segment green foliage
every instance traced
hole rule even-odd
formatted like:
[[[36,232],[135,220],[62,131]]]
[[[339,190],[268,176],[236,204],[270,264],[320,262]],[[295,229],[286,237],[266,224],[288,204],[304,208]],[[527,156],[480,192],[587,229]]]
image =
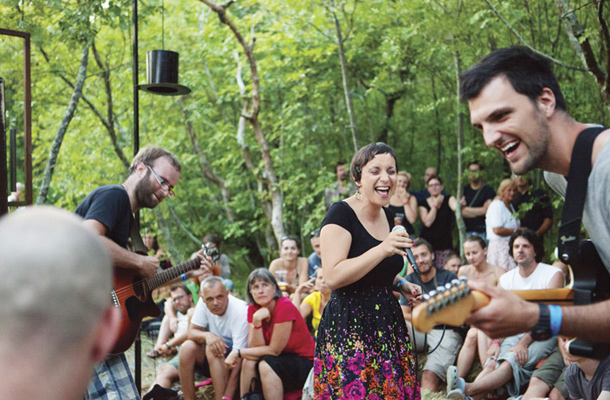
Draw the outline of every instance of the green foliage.
[[[248,170],[236,133],[243,102],[235,77],[239,69],[234,54],[238,56],[247,97],[251,94],[251,75],[243,50],[228,28],[200,1],[164,0],[165,16],[161,13],[162,0],[139,1],[139,81],[143,84],[146,51],[163,47],[180,52],[180,83],[191,87],[193,93],[181,99],[140,93],[140,144],[157,143],[177,153],[184,167],[171,207],[165,204],[160,207],[183,259],[198,248],[186,231],[198,238],[212,232],[220,235],[237,274],[242,277],[255,267],[266,266],[278,253],[267,245],[270,223],[262,207],[270,193],[259,191],[255,174],[264,174],[260,150],[250,126],[246,127],[245,143],[252,155],[255,171]],[[344,33],[348,70],[360,144],[383,139],[396,149],[400,167],[414,174],[413,190],[422,187],[425,167],[436,166],[443,177],[446,189],[455,194],[457,182],[456,69],[453,55],[457,53],[465,69],[492,49],[520,43],[512,32],[484,2],[411,0],[372,0],[363,3],[350,0],[337,4],[336,13]],[[324,217],[323,191],[334,180],[333,167],[337,160],[351,160],[353,149],[344,97],[335,32],[328,1],[310,2],[291,0],[242,1],[231,4],[228,14],[248,43],[255,37],[254,47],[261,86],[261,124],[269,144],[283,200],[285,232],[303,237],[303,256],[310,253],[308,233],[319,225]],[[0,3],[1,26],[32,32],[33,130],[34,190],[38,189],[52,140],[73,90],[60,78],[60,74],[75,82],[82,43],[94,40],[102,62],[101,68],[91,57],[83,95],[107,118],[107,97],[102,73],[109,71],[118,147],[130,158],[133,152],[133,128],[131,50],[131,2],[126,0],[45,0],[33,2],[10,0]],[[97,185],[122,182],[126,173],[100,120],[82,100],[64,141],[49,196],[49,203],[71,210]],[[570,65],[580,65],[560,24],[558,10],[547,1],[509,2],[492,1],[498,11],[524,39],[541,51]],[[608,110],[591,75],[556,65],[571,115],[582,121],[608,123]],[[468,127],[467,106],[461,105],[465,126],[463,157],[466,163],[475,158],[485,165],[485,181],[495,187],[509,172],[499,155],[485,146],[479,133]],[[23,100],[18,101],[22,74],[20,46],[3,38],[0,47],[1,74],[12,79],[7,91],[13,99],[7,106],[13,126],[22,127]],[[601,47],[594,7],[573,4],[595,49]],[[200,152],[206,155],[210,171],[223,180],[230,197],[226,204],[219,187],[202,173]],[[145,229],[160,231],[153,211],[144,210],[141,216]],[[187,122],[192,124],[200,149],[196,149],[187,132]]]

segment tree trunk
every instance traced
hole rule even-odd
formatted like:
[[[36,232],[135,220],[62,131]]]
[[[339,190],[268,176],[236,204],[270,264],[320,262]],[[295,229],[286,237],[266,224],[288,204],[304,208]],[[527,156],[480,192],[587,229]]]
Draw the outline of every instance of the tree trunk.
[[[339,53],[344,91],[349,118],[354,148],[356,152],[359,148],[356,124],[353,106],[351,98],[348,80],[346,63],[341,27],[337,18],[335,10],[335,5],[334,0],[330,0],[331,10],[332,15],[336,29],[338,50]]]
[[[88,62],[89,46],[88,43],[82,53],[80,65],[75,86],[70,101],[58,130],[51,149],[44,173],[42,182],[36,202],[36,205],[41,205],[46,202],[51,181],[56,164],[62,142],[71,121],[73,117],[79,100],[82,95],[82,91],[85,81]]]
[[[162,234],[165,240],[166,245],[166,249],[168,253],[173,265],[177,265],[183,261],[181,256],[176,246],[171,233],[168,222],[163,213],[160,207],[155,207],[153,210]]]
[[[460,77],[461,71],[461,66],[459,52],[454,52],[454,58],[456,73],[456,115],[457,151],[458,158],[457,175],[458,179],[457,186],[457,193],[456,222],[459,234],[459,252],[462,260],[465,260],[463,248],[463,245],[466,238],[466,228],[462,213],[462,206],[460,201],[463,195],[462,172],[463,168],[462,151],[464,143],[462,120],[462,114],[460,110],[461,105],[460,101],[461,81]]]

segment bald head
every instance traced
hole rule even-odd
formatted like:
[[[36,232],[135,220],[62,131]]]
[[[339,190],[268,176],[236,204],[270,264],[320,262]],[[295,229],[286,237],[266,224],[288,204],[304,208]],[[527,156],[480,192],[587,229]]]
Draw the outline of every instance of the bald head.
[[[52,207],[41,206],[28,208],[0,219],[0,311],[0,347],[9,340],[11,346],[19,347],[21,341],[34,345],[39,341],[59,349],[81,339],[95,327],[109,307],[112,287],[112,264],[109,254],[97,236],[82,226],[82,220],[74,214]]]

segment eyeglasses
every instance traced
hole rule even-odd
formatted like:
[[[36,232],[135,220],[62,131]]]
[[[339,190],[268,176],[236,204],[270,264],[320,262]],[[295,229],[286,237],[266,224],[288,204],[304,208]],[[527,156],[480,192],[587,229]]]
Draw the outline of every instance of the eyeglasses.
[[[166,192],[168,197],[172,198],[175,194],[172,189],[174,188],[168,184],[165,180],[158,175],[151,166],[147,165],[146,165],[152,173],[155,178],[159,184],[162,190]]]
[[[439,183],[431,183],[433,184],[428,184],[428,187],[437,187],[442,185]]]

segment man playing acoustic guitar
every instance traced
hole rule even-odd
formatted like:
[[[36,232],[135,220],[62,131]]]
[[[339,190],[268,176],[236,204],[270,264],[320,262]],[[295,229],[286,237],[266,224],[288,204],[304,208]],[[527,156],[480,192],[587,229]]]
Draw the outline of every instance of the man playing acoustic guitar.
[[[556,191],[566,186],[565,176],[570,172],[570,166],[590,163],[593,167],[588,179],[584,209],[584,224],[607,270],[610,271],[610,182],[610,130],[605,130],[594,140],[590,159],[580,159],[578,163],[571,163],[571,155],[580,132],[590,126],[576,121],[566,112],[566,104],[551,66],[551,61],[527,48],[515,46],[494,51],[463,74],[462,98],[468,101],[473,126],[481,130],[487,146],[498,150],[509,163],[514,173],[521,174],[539,168],[552,173],[553,181],[560,184],[551,184]],[[487,294],[491,299],[490,304],[474,313],[467,321],[494,338],[507,336],[532,330],[553,335],[561,334],[595,342],[610,342],[610,299],[589,305],[574,307],[542,306],[522,300],[501,289],[471,282],[470,286]],[[564,241],[577,240],[578,235],[565,236]]]
[[[84,226],[100,235],[111,254],[115,267],[134,271],[139,276],[150,279],[159,269],[159,260],[152,256],[137,254],[126,249],[133,219],[132,214],[143,208],[154,208],[167,197],[173,197],[174,193],[172,189],[179,179],[181,167],[177,159],[173,154],[158,146],[151,146],[143,149],[135,156],[129,169],[129,175],[122,185],[108,185],[97,188],[77,207],[76,213],[84,218]],[[92,380],[89,385],[86,399],[141,399],[138,394],[124,354],[120,353],[111,356],[97,366]],[[210,264],[200,251],[201,268],[211,268]]]

